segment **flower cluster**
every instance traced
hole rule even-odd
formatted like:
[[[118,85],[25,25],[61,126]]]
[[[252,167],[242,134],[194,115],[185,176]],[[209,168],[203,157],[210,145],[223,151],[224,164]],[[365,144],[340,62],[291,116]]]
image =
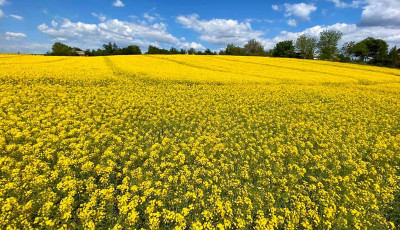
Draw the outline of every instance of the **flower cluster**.
[[[210,229],[395,229],[395,223],[388,216],[400,188],[400,70],[317,61],[250,57],[172,55],[168,56],[155,55],[100,57],[89,58],[0,55],[0,229]]]

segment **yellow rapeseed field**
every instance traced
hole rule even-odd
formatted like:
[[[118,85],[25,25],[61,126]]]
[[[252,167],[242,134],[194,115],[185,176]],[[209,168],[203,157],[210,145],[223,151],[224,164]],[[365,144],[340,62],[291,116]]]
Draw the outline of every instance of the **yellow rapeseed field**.
[[[0,55],[0,229],[394,229],[400,222],[400,70],[320,61],[255,57],[172,55],[153,55],[96,57],[53,57],[22,55]]]

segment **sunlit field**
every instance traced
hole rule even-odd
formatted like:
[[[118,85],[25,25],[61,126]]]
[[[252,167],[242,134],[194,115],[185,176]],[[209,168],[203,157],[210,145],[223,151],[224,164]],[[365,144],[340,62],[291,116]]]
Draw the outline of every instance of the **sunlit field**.
[[[111,56],[107,57],[53,57],[22,55],[0,55],[0,229],[201,229],[394,229],[400,222],[400,70],[321,61],[257,57],[170,55]]]

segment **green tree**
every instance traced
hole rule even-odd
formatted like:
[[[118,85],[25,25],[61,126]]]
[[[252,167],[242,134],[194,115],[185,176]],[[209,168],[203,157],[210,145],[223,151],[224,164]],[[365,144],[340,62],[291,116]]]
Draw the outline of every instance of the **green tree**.
[[[264,46],[258,41],[254,39],[251,40],[250,40],[244,45],[244,49],[245,51],[248,55],[257,56],[263,56],[265,55]]]
[[[134,45],[131,45],[127,47],[121,49],[121,54],[126,55],[135,55],[142,54],[141,50],[138,46]]]
[[[275,48],[274,46],[273,55],[275,57],[288,57],[290,58],[295,56],[295,48],[292,40],[288,40],[286,41],[282,41],[276,44]]]
[[[296,41],[295,47],[299,50],[302,57],[308,59],[313,59],[314,57],[314,53],[317,47],[317,38],[304,34],[300,36],[299,36]]]
[[[179,54],[179,53],[178,49],[177,49],[173,47],[171,49],[170,47],[169,53],[172,54]]]
[[[214,54],[211,50],[207,48],[204,52],[205,55],[214,55]]]
[[[187,53],[186,49],[181,48],[179,53],[182,54],[187,54]]]
[[[345,42],[340,50],[341,54],[343,54],[345,56],[351,56],[350,52],[349,52],[351,48],[352,47],[356,44],[355,43],[354,41],[349,41],[351,42]]]
[[[72,48],[62,43],[58,42],[57,42],[53,44],[52,49],[52,53],[50,53],[51,55],[60,56],[68,56],[72,55]]]
[[[353,44],[350,48],[349,46],[348,52],[352,55],[359,58],[359,61],[364,61],[365,58],[369,55],[369,51],[365,43],[366,42],[357,42],[359,43]]]
[[[388,65],[391,67],[396,67],[398,64],[399,60],[399,56],[397,48],[397,46],[394,46],[390,51],[388,57]]]
[[[194,55],[196,52],[194,48],[190,48],[187,53],[190,55]]]
[[[115,42],[113,43],[109,42],[108,44],[103,44],[103,47],[104,51],[102,52],[104,56],[105,55],[116,55],[120,54],[120,49]]]
[[[362,41],[366,45],[369,52],[368,56],[371,58],[370,63],[376,65],[382,66],[386,64],[387,64],[388,58],[388,46],[387,42],[381,39],[377,39],[370,37],[367,38]]]
[[[147,54],[170,54],[170,51],[162,48],[160,48],[153,46],[150,45],[148,48],[148,50]]]
[[[246,55],[246,52],[242,47],[233,45],[234,44],[228,44],[225,50],[225,54],[227,55],[231,55],[242,56]]]
[[[338,53],[338,43],[341,38],[343,34],[340,31],[336,30],[325,30],[320,33],[320,38],[318,44],[318,46],[320,54],[320,58],[326,60],[333,58],[334,55]]]

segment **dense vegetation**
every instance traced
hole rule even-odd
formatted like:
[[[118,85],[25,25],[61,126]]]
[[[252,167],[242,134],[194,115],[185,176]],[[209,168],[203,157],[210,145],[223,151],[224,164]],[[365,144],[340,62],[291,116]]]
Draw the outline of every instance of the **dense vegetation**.
[[[132,55],[143,54],[138,46],[132,45],[122,48],[118,47],[116,43],[112,43],[110,42],[107,44],[103,44],[103,49],[91,50],[88,49],[84,51],[85,55],[88,56],[98,56],[119,55]],[[53,44],[52,48],[52,52],[48,52],[47,55],[50,56],[78,56],[77,50],[78,51],[83,51],[79,48],[75,47],[70,47],[66,45],[59,42],[57,42]]]
[[[396,229],[400,224],[400,70],[299,59],[226,56],[172,55],[113,56],[86,58],[15,55],[0,55],[0,229]]]
[[[224,50],[220,50],[218,54],[221,55],[247,56],[266,56],[308,59],[316,59],[345,62],[362,63],[379,66],[394,67],[400,68],[400,50],[396,46],[389,50],[387,42],[383,40],[370,37],[363,40],[357,43],[353,42],[347,42],[339,50],[338,43],[342,37],[342,33],[336,30],[326,30],[320,33],[319,39],[306,34],[299,36],[296,41],[289,40],[278,42],[272,50],[266,51],[261,43],[254,39],[250,40],[242,47],[229,44]],[[140,47],[132,45],[124,48],[120,48],[114,43],[103,44],[103,49],[93,50],[86,50],[84,55],[91,56],[123,55],[142,54]],[[202,55],[216,55],[217,53],[208,49],[204,51],[197,51],[193,48],[179,50],[173,47],[168,50],[150,45],[146,54],[179,54]],[[53,45],[52,51],[46,55],[63,56],[77,56],[77,52],[82,50],[76,47],[70,47],[64,44],[58,42]]]
[[[204,52],[200,51],[197,51],[193,48],[187,49],[189,50],[183,49],[181,49],[179,50],[173,47],[169,50],[153,46],[149,46],[147,51],[146,54],[181,54],[200,55],[214,55],[218,54],[216,52],[212,52],[210,49],[206,49]]]

